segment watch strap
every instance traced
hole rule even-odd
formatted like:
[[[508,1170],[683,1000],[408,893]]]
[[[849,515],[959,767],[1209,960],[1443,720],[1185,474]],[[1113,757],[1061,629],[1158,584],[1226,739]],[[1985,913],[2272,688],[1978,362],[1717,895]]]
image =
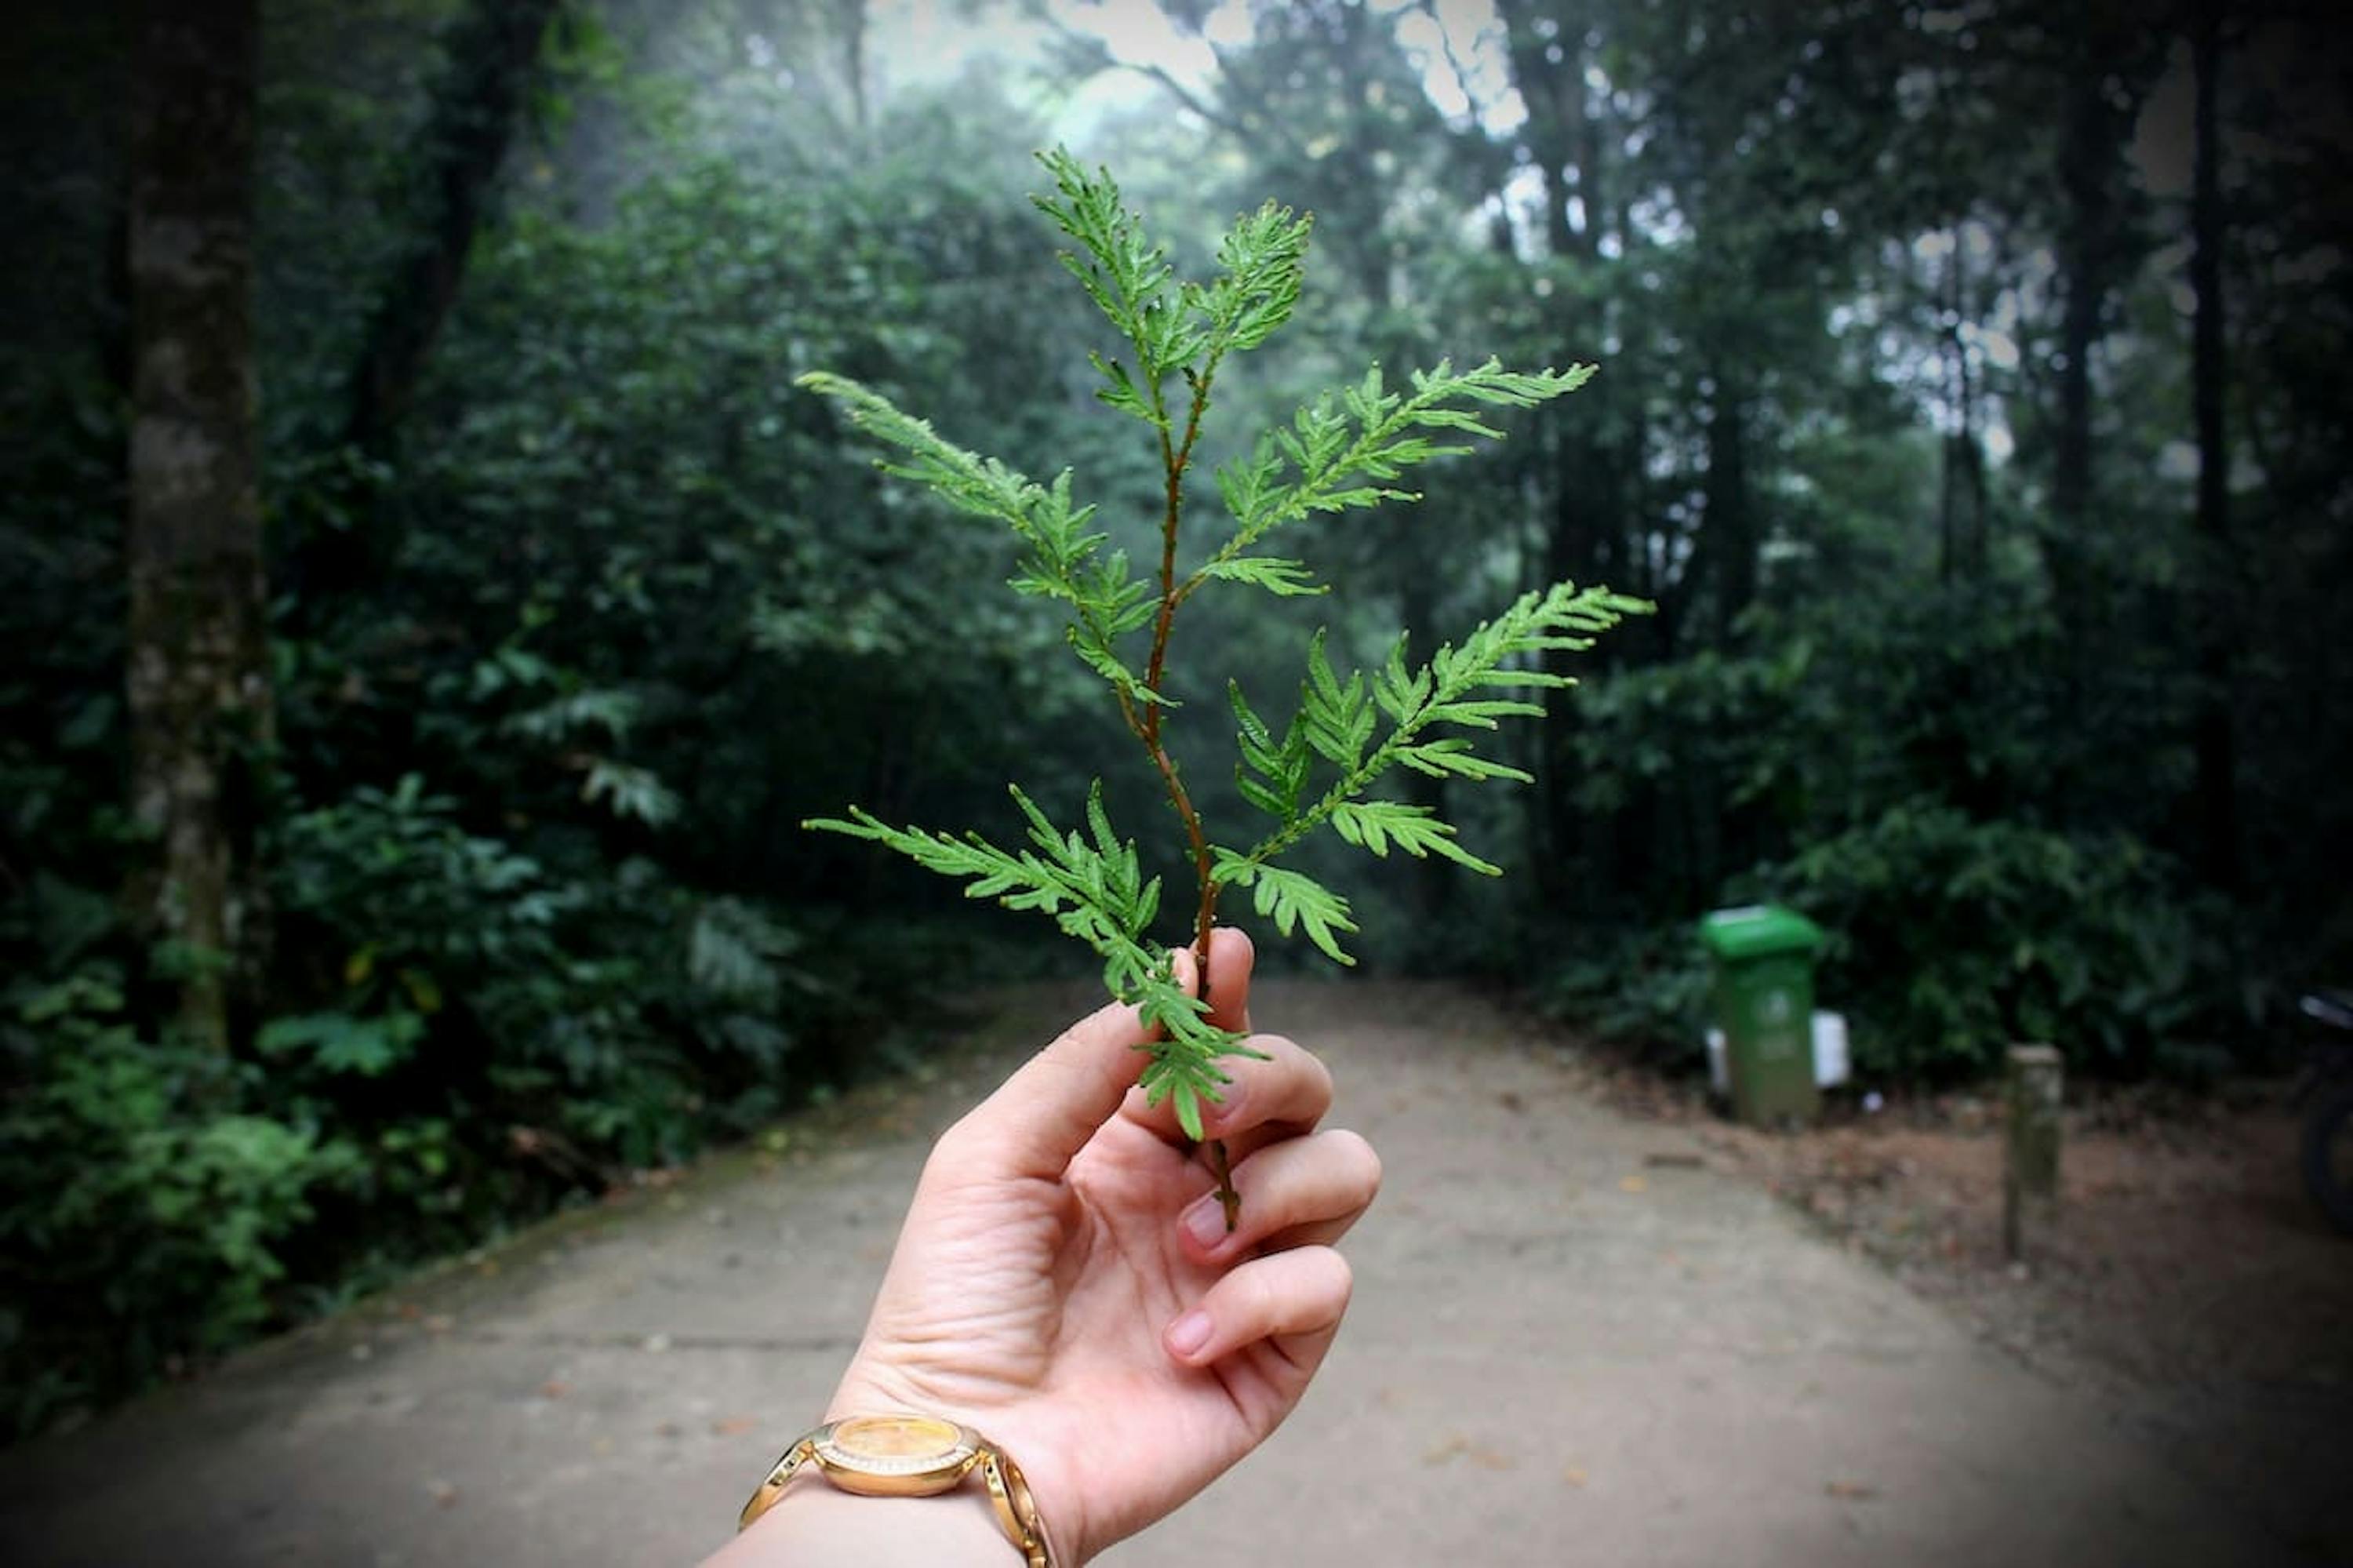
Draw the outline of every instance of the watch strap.
[[[1001,1527],[1024,1557],[1025,1568],[1050,1568],[1051,1560],[1044,1534],[1043,1522],[1021,1471],[1011,1457],[994,1445],[984,1442],[979,1467]]]
[[[780,1457],[749,1499],[739,1515],[738,1532],[747,1528],[779,1499],[786,1485],[800,1467],[815,1452],[816,1439],[826,1428],[821,1428],[798,1440]]]

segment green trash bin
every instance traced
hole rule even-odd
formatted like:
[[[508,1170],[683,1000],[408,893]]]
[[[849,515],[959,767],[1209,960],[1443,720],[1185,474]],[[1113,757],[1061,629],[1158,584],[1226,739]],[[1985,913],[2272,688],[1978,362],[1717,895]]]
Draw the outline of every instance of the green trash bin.
[[[1812,1052],[1813,957],[1824,939],[1820,928],[1793,910],[1773,906],[1753,906],[1715,911],[1701,920],[1701,937],[1714,961],[1713,1012],[1724,1033],[1734,1113],[1739,1120],[1757,1126],[1815,1119],[1820,1105]]]

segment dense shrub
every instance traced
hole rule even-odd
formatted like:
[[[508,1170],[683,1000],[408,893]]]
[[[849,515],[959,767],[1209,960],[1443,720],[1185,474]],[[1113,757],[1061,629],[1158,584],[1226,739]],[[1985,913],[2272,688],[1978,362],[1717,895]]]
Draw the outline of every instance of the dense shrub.
[[[2205,1073],[2226,1062],[2232,1014],[2221,911],[2190,891],[2178,867],[2128,836],[2065,835],[2004,821],[1977,822],[1949,805],[1927,800],[1894,806],[1876,819],[1727,881],[1715,904],[1781,901],[1812,916],[1828,934],[1817,968],[1817,1005],[1848,1014],[1854,1072],[1874,1081],[1947,1082],[1994,1071],[2010,1043],[2055,1044],[2076,1068],[2107,1075]],[[1696,1070],[1710,1012],[1710,974],[1694,918],[1624,932],[1555,972],[1544,994],[1548,1006],[1612,1039],[1642,1047],[1663,1064]]]
[[[1831,933],[1818,983],[1825,1001],[1851,1013],[1857,1071],[1897,1077],[1951,1078],[1993,1070],[2009,1043],[2055,1044],[2075,1066],[2108,1075],[2200,1068],[2227,1023],[2227,961],[2216,934],[2227,928],[2224,912],[2199,901],[2174,865],[2125,835],[2060,834],[2008,821],[1973,821],[1954,807],[1923,800],[1897,805],[1870,822],[1819,842],[1735,885],[1732,895],[1778,897],[1809,913]]]
[[[317,1126],[241,1108],[260,1099],[258,1069],[138,1036],[128,1022],[119,970],[94,963],[51,982],[21,978],[0,995],[0,1043],[10,1080],[24,1086],[0,1110],[0,1361],[8,1426],[33,1429],[62,1408],[121,1393],[181,1358],[219,1350],[272,1319],[286,1243],[311,1217],[316,1190],[355,1179],[365,1164],[356,1147]]]
[[[1629,929],[1592,943],[1551,975],[1538,1000],[1556,1015],[1571,1018],[1613,1044],[1637,1048],[1650,1060],[1669,1070],[1696,1071],[1704,1065],[1711,978],[1694,923],[1679,922]]]
[[[646,858],[567,860],[560,834],[538,856],[459,825],[456,802],[411,778],[288,817],[272,836],[282,1006],[227,1056],[191,1050],[141,1016],[127,974],[153,966],[119,930],[109,902],[43,877],[43,898],[10,900],[5,923],[32,971],[44,947],[59,960],[54,971],[21,973],[0,997],[0,1376],[9,1424],[22,1431],[376,1283],[412,1260],[477,1242],[502,1226],[755,1126],[850,1070],[828,1033],[853,1012],[863,934],[835,922],[824,938],[831,981],[800,966],[801,933],[751,900],[691,892]]]

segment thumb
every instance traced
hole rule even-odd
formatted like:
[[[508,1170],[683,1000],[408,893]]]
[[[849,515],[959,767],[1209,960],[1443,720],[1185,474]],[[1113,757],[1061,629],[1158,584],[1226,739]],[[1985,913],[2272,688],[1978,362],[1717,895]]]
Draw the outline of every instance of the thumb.
[[[1147,1047],[1154,1034],[1142,1024],[1136,1006],[1113,1002],[1080,1020],[1027,1062],[950,1131],[968,1146],[960,1151],[960,1169],[1011,1178],[1060,1179],[1071,1160],[1114,1114],[1151,1058]],[[1179,952],[1173,969],[1180,985],[1190,994],[1197,988],[1189,953]],[[1240,965],[1245,989],[1248,964]]]

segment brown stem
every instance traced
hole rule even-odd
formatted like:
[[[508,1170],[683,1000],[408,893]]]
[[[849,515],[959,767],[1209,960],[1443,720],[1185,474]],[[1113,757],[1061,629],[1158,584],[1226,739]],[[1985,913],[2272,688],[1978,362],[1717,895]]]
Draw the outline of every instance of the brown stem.
[[[1161,776],[1171,804],[1185,827],[1190,844],[1198,890],[1194,942],[1198,996],[1206,1006],[1210,999],[1210,947],[1219,888],[1214,880],[1211,853],[1198,814],[1161,738],[1161,705],[1156,701],[1145,704],[1140,714],[1134,702],[1123,692],[1120,698],[1124,717],[1145,747]],[[1176,578],[1176,554],[1182,513],[1182,485],[1208,402],[1210,377],[1207,374],[1193,380],[1193,393],[1182,442],[1173,442],[1165,424],[1160,434],[1166,481],[1160,570],[1160,602],[1143,686],[1155,698],[1159,697],[1176,609],[1185,595]],[[1229,1234],[1237,1226],[1240,1199],[1231,1181],[1228,1152],[1222,1139],[1210,1139],[1206,1144]]]
[[[1182,483],[1208,401],[1209,381],[1206,376],[1197,381],[1181,445],[1173,446],[1165,425],[1161,433],[1166,478],[1166,509],[1163,524],[1163,550],[1160,570],[1161,600],[1144,684],[1156,695],[1160,688],[1175,612],[1184,595],[1175,579],[1175,559],[1182,510]],[[1146,712],[1147,744],[1156,745],[1159,732],[1159,712],[1156,704]]]
[[[1161,432],[1166,482],[1160,577],[1160,603],[1143,685],[1156,699],[1160,694],[1175,613],[1182,596],[1174,568],[1182,514],[1182,485],[1208,399],[1210,375],[1192,378],[1192,396],[1182,442],[1173,442],[1165,421]],[[1161,704],[1146,703],[1139,715],[1134,703],[1122,694],[1123,711],[1159,771],[1171,803],[1187,830],[1195,865],[1198,893],[1195,948],[1201,999],[1208,1001],[1209,947],[1218,890],[1212,877],[1212,856],[1198,815],[1184,788],[1175,763],[1161,740]]]
[[[1222,1139],[1212,1139],[1206,1144],[1210,1168],[1219,1181],[1218,1193],[1224,1213],[1227,1234],[1231,1234],[1237,1227],[1240,1204],[1239,1193],[1232,1184],[1227,1148]]]

